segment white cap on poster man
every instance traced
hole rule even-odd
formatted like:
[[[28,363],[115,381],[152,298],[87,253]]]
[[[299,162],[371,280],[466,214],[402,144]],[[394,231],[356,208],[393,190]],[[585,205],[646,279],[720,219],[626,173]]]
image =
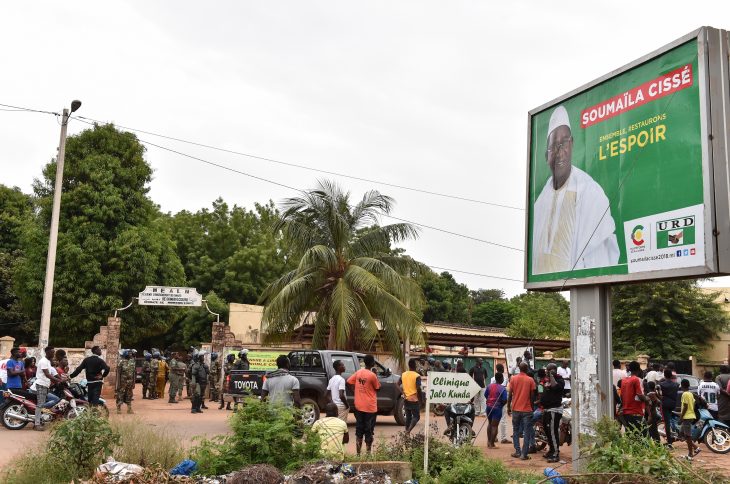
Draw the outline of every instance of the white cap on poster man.
[[[568,113],[564,106],[560,105],[553,112],[550,118],[547,134],[547,137],[557,128],[561,126],[566,126],[572,131],[570,124]]]

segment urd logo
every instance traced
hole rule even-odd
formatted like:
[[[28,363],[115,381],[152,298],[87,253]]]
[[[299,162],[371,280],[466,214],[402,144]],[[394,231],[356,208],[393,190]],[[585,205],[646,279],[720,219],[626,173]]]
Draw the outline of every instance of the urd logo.
[[[632,241],[635,246],[642,246],[645,242],[643,237],[644,229],[643,225],[638,225],[632,230],[631,237]]]
[[[693,245],[695,242],[695,216],[687,216],[679,218],[662,221],[656,223],[656,243],[658,249],[670,248],[687,245]]]

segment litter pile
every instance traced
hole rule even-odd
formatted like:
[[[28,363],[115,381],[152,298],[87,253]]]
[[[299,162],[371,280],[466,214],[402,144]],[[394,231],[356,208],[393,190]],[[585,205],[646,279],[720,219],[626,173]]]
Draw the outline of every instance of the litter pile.
[[[387,473],[381,470],[369,470],[358,473],[351,464],[335,464],[324,460],[306,466],[289,476],[285,476],[274,466],[263,464],[254,465],[224,476],[191,476],[197,467],[193,461],[184,461],[168,472],[157,465],[145,468],[132,464],[110,461],[99,466],[94,476],[85,484],[157,484],[161,483],[200,484],[392,484],[392,480]]]
[[[294,474],[290,476],[286,476],[284,482],[288,484],[391,484],[392,481],[385,471],[370,470],[359,473],[356,472],[352,465],[348,464],[333,464],[326,461],[321,461],[316,463],[305,466]]]

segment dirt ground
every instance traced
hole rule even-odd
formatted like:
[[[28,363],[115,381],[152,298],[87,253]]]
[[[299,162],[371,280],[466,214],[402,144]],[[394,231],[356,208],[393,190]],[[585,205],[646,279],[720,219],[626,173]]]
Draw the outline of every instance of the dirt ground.
[[[178,404],[167,404],[167,398],[150,401],[141,399],[141,386],[135,387],[135,399],[133,405],[136,416],[151,426],[157,426],[179,436],[182,442],[189,446],[194,436],[212,436],[227,433],[229,429],[227,419],[232,412],[218,409],[218,405],[210,403],[208,410],[201,414],[190,414],[190,400],[184,400]],[[0,426],[0,468],[11,462],[14,458],[43,443],[48,438],[48,432],[34,432],[30,423],[25,429],[18,431],[10,431]],[[510,457],[513,450],[512,444],[498,444],[498,449],[486,449],[486,427],[484,417],[478,417],[474,430],[477,434],[475,444],[484,451],[485,456],[503,461],[508,467],[527,470],[540,474],[549,465],[541,457],[541,453],[533,454],[528,462]],[[714,454],[706,446],[701,445],[702,452],[695,460],[693,465],[721,471],[730,477],[730,454],[724,455]],[[376,444],[383,439],[390,439],[403,429],[397,425],[393,417],[378,416],[376,427]],[[562,463],[550,465],[563,473],[571,473],[571,450],[569,446],[562,446],[561,451]],[[351,440],[347,447],[347,452],[355,454],[354,435],[355,417],[350,414],[348,422]],[[112,412],[111,419],[126,419],[131,418],[126,413],[116,416],[113,401],[108,399]],[[431,421],[439,426],[438,438],[445,425],[443,418],[432,416]],[[676,443],[674,454],[680,456],[686,453],[686,445]],[[415,432],[422,431],[425,424],[425,414],[423,414]]]

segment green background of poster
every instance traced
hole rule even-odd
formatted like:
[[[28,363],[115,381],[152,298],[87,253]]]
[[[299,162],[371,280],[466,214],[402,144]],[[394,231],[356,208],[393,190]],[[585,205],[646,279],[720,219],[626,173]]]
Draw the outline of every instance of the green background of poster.
[[[704,203],[700,102],[700,87],[697,40],[691,40],[645,63],[533,115],[531,119],[527,246],[527,283],[558,281],[557,287],[565,280],[598,276],[628,274],[624,227],[624,221]],[[620,253],[618,264],[614,266],[532,275],[533,209],[534,203],[551,175],[545,156],[548,124],[552,111],[559,105],[563,105],[569,113],[573,142],[572,164],[590,175],[603,189],[610,202],[610,211],[616,226],[616,235]],[[689,87],[639,106],[586,128],[581,128],[580,117],[583,110],[619,95],[688,64],[692,65],[693,84]],[[634,133],[662,124],[666,125],[666,140],[613,157],[599,158],[599,148],[602,144],[606,156],[606,141],[601,142],[599,137],[666,112],[666,119],[631,132]]]

